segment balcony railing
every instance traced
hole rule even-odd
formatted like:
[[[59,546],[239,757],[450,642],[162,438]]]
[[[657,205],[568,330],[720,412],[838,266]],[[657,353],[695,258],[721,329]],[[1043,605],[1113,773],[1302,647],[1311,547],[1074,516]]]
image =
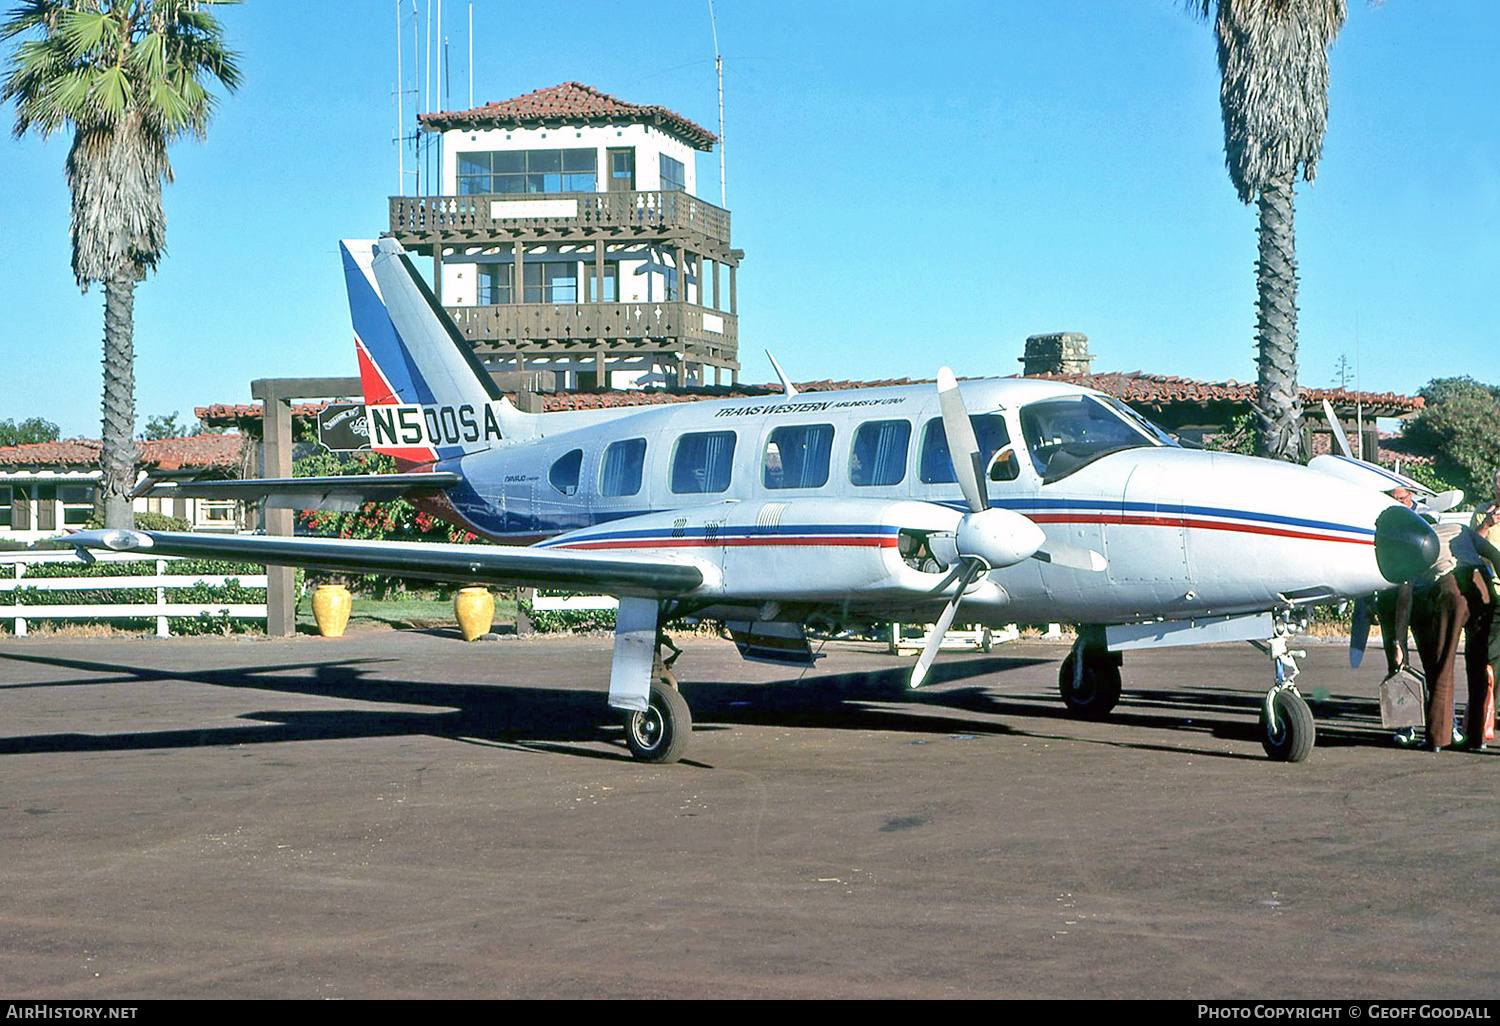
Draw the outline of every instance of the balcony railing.
[[[510,229],[572,228],[637,229],[656,231],[679,229],[695,232],[728,246],[730,242],[730,213],[682,191],[629,192],[534,194],[490,194],[426,197],[390,197],[390,230],[401,239],[416,241],[433,236],[480,235]]]
[[[683,302],[657,302],[653,303],[521,304],[445,307],[464,337],[483,348],[490,347],[507,350],[518,344],[534,347],[536,343],[627,342],[657,341],[692,346],[709,354],[733,360],[737,351],[737,316]]]

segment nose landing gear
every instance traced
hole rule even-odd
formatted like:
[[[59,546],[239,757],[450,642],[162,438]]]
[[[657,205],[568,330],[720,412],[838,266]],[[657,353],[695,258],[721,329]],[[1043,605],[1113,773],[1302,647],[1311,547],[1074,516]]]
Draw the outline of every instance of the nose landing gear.
[[[1260,713],[1260,724],[1264,734],[1262,744],[1268,756],[1276,761],[1299,762],[1308,758],[1315,744],[1316,728],[1312,712],[1298,691],[1295,682],[1299,672],[1296,660],[1306,656],[1306,652],[1288,648],[1289,637],[1304,625],[1289,611],[1278,611],[1275,616],[1273,637],[1267,642],[1255,642],[1256,646],[1271,657],[1276,682],[1267,694]]]

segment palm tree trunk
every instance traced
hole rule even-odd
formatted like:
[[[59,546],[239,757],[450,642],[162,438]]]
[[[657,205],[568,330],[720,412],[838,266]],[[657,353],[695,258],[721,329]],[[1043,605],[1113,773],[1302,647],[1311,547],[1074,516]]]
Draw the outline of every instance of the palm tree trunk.
[[[1301,454],[1301,406],[1297,388],[1297,288],[1294,219],[1293,172],[1288,172],[1265,185],[1258,194],[1259,229],[1259,258],[1257,263],[1258,313],[1257,329],[1258,355],[1258,391],[1256,403],[1256,454],[1299,463]]]
[[[133,314],[135,278],[126,272],[117,273],[105,282],[104,379],[101,450],[103,511],[104,525],[109,528],[132,528],[134,524],[130,493],[134,485],[136,455],[133,437],[135,418],[133,362]]]

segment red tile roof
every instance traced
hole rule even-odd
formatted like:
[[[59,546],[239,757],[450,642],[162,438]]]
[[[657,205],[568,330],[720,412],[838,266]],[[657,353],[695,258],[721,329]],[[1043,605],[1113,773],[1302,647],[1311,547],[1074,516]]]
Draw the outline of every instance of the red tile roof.
[[[188,467],[238,467],[244,436],[237,434],[205,434],[189,437],[137,443],[140,464],[166,470]],[[0,447],[0,466],[18,468],[46,468],[67,467],[92,469],[98,466],[100,443],[96,440],[79,438],[58,441]]]
[[[580,82],[567,82],[556,86],[537,90],[508,100],[488,103],[467,111],[439,112],[419,115],[419,121],[429,130],[591,123],[621,124],[647,122],[672,133],[699,150],[709,150],[718,139],[714,134],[691,121],[661,106],[629,103]]]
[[[1221,403],[1248,404],[1254,401],[1257,387],[1254,383],[1241,383],[1236,381],[1206,382],[1186,378],[1137,372],[1086,375],[1033,375],[1040,378],[1076,383],[1105,392],[1129,403],[1158,404],[1198,404]],[[1392,417],[1413,413],[1423,408],[1424,400],[1419,396],[1407,396],[1392,392],[1378,393],[1348,391],[1344,389],[1300,387],[1304,404],[1319,404],[1325,397],[1338,409],[1352,409],[1357,404],[1366,408],[1366,415]]]
[[[1036,375],[1041,378],[1076,383],[1110,394],[1130,404],[1153,405],[1228,403],[1247,405],[1253,401],[1256,385],[1233,381],[1211,382],[1138,372],[1089,375]],[[567,392],[542,395],[545,411],[611,408],[691,402],[712,398],[765,396],[782,392],[779,384],[740,384],[725,386],[707,386],[682,393],[653,390],[615,390],[599,392]],[[1366,409],[1366,416],[1394,417],[1421,410],[1423,398],[1392,393],[1356,393],[1343,390],[1302,388],[1303,402],[1312,406],[1327,397],[1339,411],[1350,410],[1358,403]],[[202,422],[215,425],[260,424],[260,404],[217,404],[194,411]],[[813,392],[933,384],[933,379],[896,378],[867,381],[825,380],[796,383],[799,392]],[[329,402],[293,404],[292,411],[295,418],[314,418]]]
[[[260,424],[264,412],[260,403],[248,404],[217,404],[195,408],[195,416],[206,425],[218,427],[244,427],[247,423]],[[314,418],[330,405],[340,402],[360,402],[359,398],[292,404],[291,409],[293,418]]]

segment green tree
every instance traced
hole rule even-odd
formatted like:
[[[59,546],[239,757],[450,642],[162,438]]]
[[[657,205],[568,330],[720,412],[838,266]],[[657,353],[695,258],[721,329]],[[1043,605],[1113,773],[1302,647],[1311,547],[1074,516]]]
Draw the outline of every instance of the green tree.
[[[60,427],[39,417],[33,417],[17,423],[10,419],[0,422],[0,446],[5,446],[56,441],[60,438]]]
[[[226,47],[220,25],[206,9],[231,0],[31,0],[12,9],[0,29],[0,39],[16,40],[0,95],[0,102],[16,101],[16,138],[34,130],[44,138],[71,126],[74,138],[65,165],[71,196],[72,267],[80,288],[102,282],[104,293],[104,372],[101,461],[103,518],[109,527],[131,527],[130,493],[135,472],[133,312],[135,286],[160,262],[166,244],[162,189],[173,177],[167,145],[185,134],[204,137],[215,101],[204,83],[213,78],[232,92],[240,81],[236,54]]]
[[[142,438],[149,441],[155,441],[187,437],[191,429],[186,425],[177,424],[178,411],[166,415],[153,415],[148,418],[145,429],[142,434]]]
[[[1500,469],[1500,388],[1484,384],[1467,377],[1433,379],[1420,392],[1425,405],[1403,434],[1411,448],[1432,455],[1434,472],[1443,480],[1463,489],[1470,500],[1483,501],[1491,494],[1494,473]]]
[[[1214,24],[1221,78],[1221,103],[1227,170],[1242,203],[1256,202],[1259,214],[1257,277],[1258,396],[1256,403],[1256,454],[1299,462],[1301,405],[1297,387],[1297,287],[1294,220],[1294,183],[1299,171],[1308,182],[1314,179],[1328,117],[1328,48],[1347,17],[1347,0],[1186,0],[1190,11]]]

